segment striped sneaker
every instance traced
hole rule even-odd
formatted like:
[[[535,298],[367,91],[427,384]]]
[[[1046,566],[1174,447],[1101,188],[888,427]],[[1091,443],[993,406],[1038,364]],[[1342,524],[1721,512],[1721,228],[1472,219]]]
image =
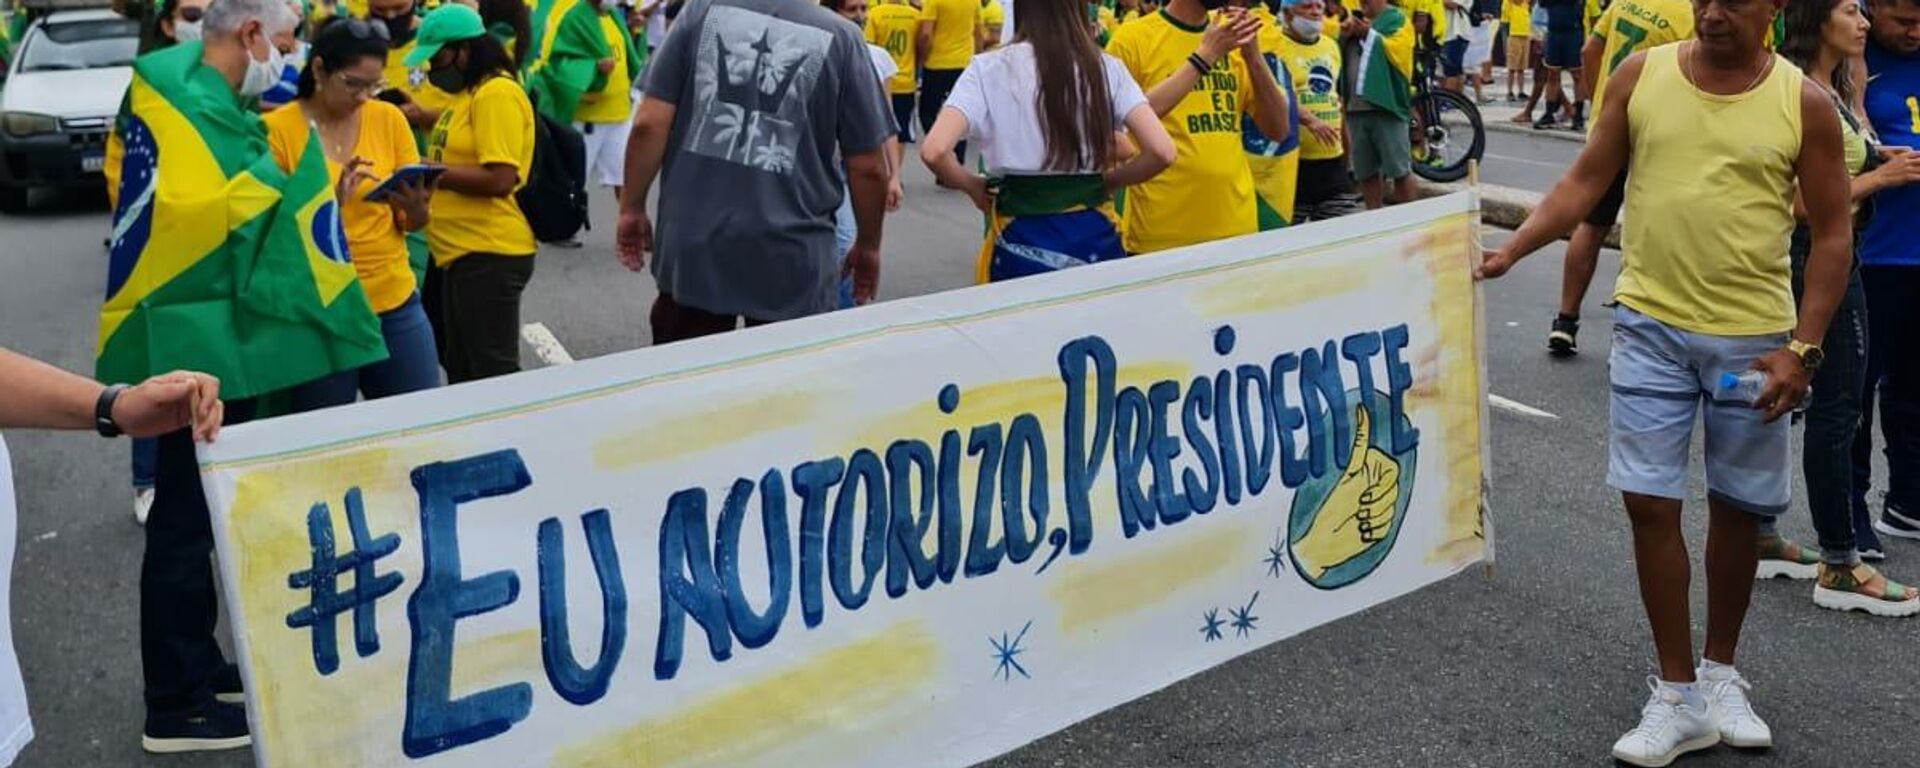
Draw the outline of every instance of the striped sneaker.
[[[1770,536],[1759,539],[1759,560],[1756,569],[1756,579],[1785,578],[1796,580],[1808,580],[1816,578],[1820,561],[1819,557],[1806,548],[1779,536]]]
[[[1883,509],[1880,519],[1874,523],[1874,528],[1879,534],[1890,537],[1912,540],[1920,540],[1920,517],[1888,503]]]

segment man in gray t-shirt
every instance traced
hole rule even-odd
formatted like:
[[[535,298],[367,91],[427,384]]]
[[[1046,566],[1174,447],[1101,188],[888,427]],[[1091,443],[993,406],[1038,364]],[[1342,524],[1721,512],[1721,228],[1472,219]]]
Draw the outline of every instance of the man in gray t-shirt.
[[[749,325],[804,316],[835,309],[839,276],[834,220],[845,186],[851,191],[859,232],[844,268],[852,274],[856,301],[870,301],[878,284],[880,229],[890,172],[882,145],[895,131],[860,29],[809,0],[692,0],[655,56],[628,150],[625,194],[617,238],[621,262],[638,271],[650,250],[660,295],[651,312],[655,344],[731,330],[743,318]],[[662,177],[656,224],[646,214],[646,200],[656,174]]]

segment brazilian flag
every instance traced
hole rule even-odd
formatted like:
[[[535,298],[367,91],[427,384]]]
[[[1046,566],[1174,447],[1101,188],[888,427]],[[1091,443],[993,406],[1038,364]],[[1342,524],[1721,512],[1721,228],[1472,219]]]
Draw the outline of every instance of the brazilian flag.
[[[281,170],[268,148],[261,119],[243,106],[219,73],[201,64],[202,45],[191,41],[140,57],[115,131],[122,148],[111,234],[109,274],[99,333],[97,377],[108,382],[133,382],[175,369],[203,370],[221,378],[223,397],[246,399],[382,360],[388,356],[378,322],[355,276],[322,149],[313,138],[290,174]]]
[[[532,38],[525,80],[529,94],[536,108],[550,119],[572,125],[582,95],[604,89],[607,76],[598,70],[598,62],[613,55],[600,23],[600,11],[592,0],[540,0],[533,13],[530,32]]]
[[[1413,29],[1404,12],[1390,4],[1371,24],[1363,45],[1358,76],[1359,95],[1375,107],[1393,114],[1402,119],[1410,119],[1410,101],[1415,43]]]

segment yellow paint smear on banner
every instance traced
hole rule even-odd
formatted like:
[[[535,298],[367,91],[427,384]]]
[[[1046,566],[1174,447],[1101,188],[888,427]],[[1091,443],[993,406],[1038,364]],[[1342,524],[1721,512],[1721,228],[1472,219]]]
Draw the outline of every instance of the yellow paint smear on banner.
[[[826,651],[791,668],[678,707],[679,713],[631,726],[559,752],[551,765],[575,768],[626,768],[637,766],[733,765],[771,749],[821,734],[844,738],[866,725],[879,723],[874,712],[910,707],[916,691],[928,685],[934,677],[938,653],[935,639],[919,621],[906,621],[860,641]]]
[[[1076,564],[1049,592],[1058,607],[1060,628],[1073,635],[1111,620],[1149,608],[1190,586],[1210,578],[1232,562],[1245,562],[1230,556],[1246,542],[1258,540],[1250,523],[1220,525],[1221,521],[1202,518],[1185,520],[1181,525],[1213,525],[1219,527],[1179,544],[1171,544],[1093,566]],[[1172,531],[1157,530],[1139,534],[1144,537],[1165,536]]]
[[[1418,377],[1409,395],[1415,402],[1436,407],[1447,444],[1445,465],[1444,538],[1428,555],[1429,562],[1459,565],[1484,556],[1484,542],[1481,525],[1483,467],[1480,446],[1482,421],[1479,404],[1483,388],[1476,347],[1479,343],[1471,262],[1479,255],[1471,240],[1471,218],[1449,217],[1430,226],[1408,253],[1424,264],[1433,284],[1429,314],[1433,322],[1436,347],[1417,353],[1416,371],[1432,371],[1431,377]]]
[[[1365,289],[1373,278],[1369,271],[1352,264],[1308,267],[1282,260],[1251,270],[1236,270],[1222,274],[1209,285],[1189,293],[1187,303],[1198,316],[1215,318],[1258,313],[1272,313],[1312,301],[1334,297]]]
[[[769,432],[823,419],[828,398],[824,392],[791,392],[728,401],[693,412],[657,420],[648,420],[643,426],[619,431],[596,441],[592,454],[595,468],[602,471],[623,471],[641,465],[689,455],[726,446]]]

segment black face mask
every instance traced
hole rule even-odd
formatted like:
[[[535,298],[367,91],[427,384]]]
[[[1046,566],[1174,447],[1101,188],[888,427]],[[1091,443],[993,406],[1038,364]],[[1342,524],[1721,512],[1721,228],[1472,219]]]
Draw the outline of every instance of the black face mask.
[[[414,21],[415,17],[411,12],[395,17],[372,17],[370,20],[383,25],[387,31],[387,38],[390,47],[396,49],[404,46],[413,40],[415,34]]]
[[[455,65],[431,68],[427,74],[428,82],[436,88],[450,94],[460,93],[466,89],[467,83],[465,73]]]

